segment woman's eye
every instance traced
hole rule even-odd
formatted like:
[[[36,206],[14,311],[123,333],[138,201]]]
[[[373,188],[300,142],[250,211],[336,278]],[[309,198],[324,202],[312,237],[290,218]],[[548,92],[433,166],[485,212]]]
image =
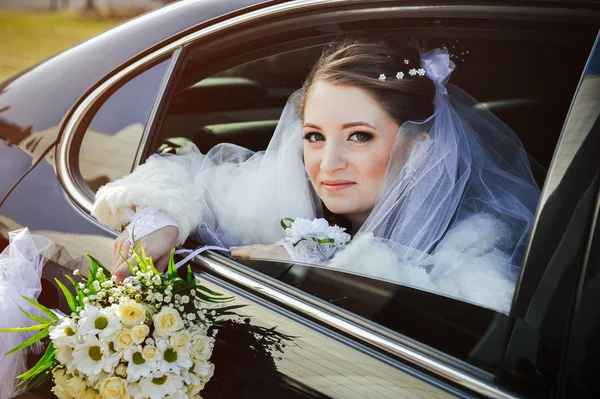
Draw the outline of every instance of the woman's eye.
[[[304,139],[310,142],[325,141],[325,140],[324,136],[320,133],[316,132],[311,132],[304,135]]]
[[[361,142],[365,142],[369,141],[374,137],[373,134],[366,132],[354,132],[356,133],[352,133],[349,137],[349,140],[354,141]]]

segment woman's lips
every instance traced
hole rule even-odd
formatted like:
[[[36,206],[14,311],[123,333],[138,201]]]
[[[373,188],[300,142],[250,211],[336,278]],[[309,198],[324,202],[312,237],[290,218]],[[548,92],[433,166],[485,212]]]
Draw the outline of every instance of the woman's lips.
[[[340,180],[327,181],[329,180],[325,181],[322,181],[322,186],[329,192],[336,192],[341,191],[352,186],[356,184],[356,183],[352,181]]]

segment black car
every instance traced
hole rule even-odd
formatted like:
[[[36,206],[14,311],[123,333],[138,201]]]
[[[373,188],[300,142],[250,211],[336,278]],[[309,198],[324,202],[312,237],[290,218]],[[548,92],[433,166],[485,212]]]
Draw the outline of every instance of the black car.
[[[360,32],[406,40],[414,37],[424,48],[447,46],[458,66],[450,81],[473,95],[517,133],[526,149],[542,194],[510,313],[506,314],[430,292],[326,268],[261,260],[236,261],[219,252],[207,252],[194,258],[192,266],[199,278],[225,292],[235,294],[254,324],[272,327],[295,337],[276,361],[275,377],[253,393],[261,397],[403,398],[487,397],[504,398],[527,397],[579,398],[600,397],[600,128],[600,6],[590,1],[432,1],[306,0],[284,1],[236,0],[189,0],[176,3],[133,20],[30,68],[0,85],[0,247],[5,248],[9,231],[26,227],[64,247],[70,256],[46,265],[40,302],[64,308],[51,281],[74,263],[65,261],[89,252],[108,263],[117,232],[102,226],[89,215],[97,188],[124,175],[154,152],[173,152],[189,141],[205,152],[219,142],[232,142],[257,151],[266,148],[288,96],[298,88],[325,45],[347,33]],[[258,374],[249,361],[233,392],[248,396]],[[201,244],[189,239],[184,246],[193,248]]]

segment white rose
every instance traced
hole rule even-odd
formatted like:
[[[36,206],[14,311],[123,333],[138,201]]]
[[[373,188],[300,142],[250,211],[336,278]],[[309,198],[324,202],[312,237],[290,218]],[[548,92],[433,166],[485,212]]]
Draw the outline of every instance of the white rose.
[[[134,342],[137,344],[141,344],[145,339],[149,333],[150,330],[148,326],[144,324],[140,324],[133,327],[131,330]]]
[[[208,382],[212,377],[214,373],[215,365],[209,362],[195,360],[197,361],[194,361],[193,372],[195,374],[204,382]]]
[[[121,378],[117,377],[113,377],[103,380],[99,385],[99,392],[103,399],[129,399],[129,394],[127,388],[127,384],[125,380]]]
[[[115,372],[115,374],[119,376],[124,378],[127,377],[127,367],[122,363],[121,363],[116,367]]]
[[[191,344],[191,355],[193,359],[198,360],[208,360],[212,353],[215,341],[214,338],[203,335],[196,335],[192,337]]]
[[[73,348],[69,346],[65,345],[61,345],[56,347],[55,354],[56,358],[61,364],[66,365],[70,362],[72,358]]]
[[[204,389],[205,383],[201,381],[199,385],[189,385],[187,391],[188,396],[192,397],[193,396],[197,394]]]
[[[88,387],[82,395],[77,398],[78,399],[97,399],[98,397],[98,393],[95,389],[91,388]]]
[[[134,344],[134,340],[132,335],[131,330],[124,329],[119,331],[115,335],[114,341],[114,346],[117,351],[123,350],[128,348]]]
[[[77,376],[73,376],[72,378],[67,381],[64,387],[67,392],[72,396],[78,398],[86,391],[87,385],[85,381],[81,378]]]
[[[60,369],[54,371],[53,374],[54,381],[56,386],[64,387],[69,379],[72,377],[70,374],[66,374],[64,370]]]
[[[145,345],[142,351],[142,354],[144,358],[150,360],[156,358],[158,352],[156,347],[153,345]]]
[[[154,315],[153,318],[156,333],[160,336],[164,337],[168,337],[178,331],[183,327],[183,322],[179,314],[175,309],[169,308],[163,308],[159,313]]]
[[[146,309],[143,305],[132,300],[121,300],[118,306],[118,313],[120,317],[122,323],[127,326],[131,326],[138,325],[144,323],[146,316]]]
[[[73,399],[73,396],[68,393],[65,388],[57,385],[54,385],[51,390],[58,399]]]
[[[183,330],[176,333],[170,337],[170,343],[174,350],[178,351],[184,349],[190,342],[190,338],[191,338],[190,334],[187,330]]]

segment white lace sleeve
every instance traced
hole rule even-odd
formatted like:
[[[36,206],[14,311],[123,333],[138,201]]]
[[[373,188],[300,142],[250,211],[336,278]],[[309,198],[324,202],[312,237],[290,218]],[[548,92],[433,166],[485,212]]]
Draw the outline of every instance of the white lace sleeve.
[[[344,232],[344,229],[337,226],[329,226],[328,222],[324,219],[316,219],[312,220],[301,218],[292,219],[286,218],[280,222],[285,229],[286,237],[277,243],[285,248],[293,261],[298,262],[322,265],[328,263],[338,251],[342,250],[351,239],[350,235]]]
[[[149,207],[138,208],[131,222],[126,228],[128,232],[128,241],[132,243],[136,242],[153,232],[161,228],[168,226],[173,226],[179,228],[175,220],[165,212],[156,210]],[[129,257],[132,253],[132,245],[129,251]]]

